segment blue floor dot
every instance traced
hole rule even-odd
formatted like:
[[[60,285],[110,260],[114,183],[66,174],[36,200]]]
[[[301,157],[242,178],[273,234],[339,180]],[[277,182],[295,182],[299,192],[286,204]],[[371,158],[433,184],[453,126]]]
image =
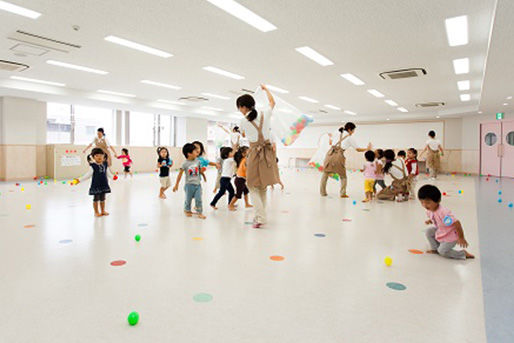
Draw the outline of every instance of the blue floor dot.
[[[210,294],[206,293],[197,293],[199,294],[194,295],[193,299],[195,302],[199,302],[201,303],[210,302],[213,298],[214,297]]]
[[[407,287],[404,285],[399,283],[393,282],[389,282],[385,285],[388,287],[394,290],[404,291]]]
[[[68,244],[72,242],[72,240],[70,239],[66,239],[64,240],[60,240],[59,243],[62,244]]]
[[[319,237],[325,237],[326,235],[322,233],[317,233],[315,234],[314,235],[314,236]]]
[[[138,224],[138,227],[146,227],[149,225],[145,223],[140,223],[142,224]]]

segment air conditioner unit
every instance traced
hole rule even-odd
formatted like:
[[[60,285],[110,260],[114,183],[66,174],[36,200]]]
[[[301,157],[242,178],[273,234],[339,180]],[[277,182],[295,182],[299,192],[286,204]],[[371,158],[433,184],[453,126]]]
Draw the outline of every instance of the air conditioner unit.
[[[418,103],[414,105],[417,107],[425,108],[430,107],[440,107],[445,105],[445,103],[443,102],[428,102],[424,103]]]
[[[427,74],[426,70],[422,68],[410,68],[406,69],[403,69],[383,72],[379,74],[380,77],[384,79],[394,80],[399,79],[410,78],[415,77],[419,77]]]
[[[29,66],[27,65],[15,62],[0,60],[0,71],[16,72],[20,72],[25,70],[29,68]]]
[[[44,48],[62,52],[67,53],[71,52],[75,49],[80,49],[82,46],[62,41],[23,31],[17,30],[16,32],[8,36],[7,38],[16,41],[26,43]]]

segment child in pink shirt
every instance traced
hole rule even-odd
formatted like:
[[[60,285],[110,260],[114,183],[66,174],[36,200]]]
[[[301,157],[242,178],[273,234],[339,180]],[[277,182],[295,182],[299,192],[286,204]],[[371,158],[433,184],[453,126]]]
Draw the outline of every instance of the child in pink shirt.
[[[468,247],[460,221],[454,217],[450,210],[440,205],[441,197],[441,193],[437,187],[432,185],[425,185],[418,190],[418,198],[423,206],[427,211],[427,215],[429,219],[424,223],[433,225],[426,230],[426,236],[430,244],[431,248],[427,253],[437,253],[444,257],[456,259],[461,259],[474,258],[474,256],[465,250],[457,250],[453,249],[457,244],[464,248]]]
[[[374,188],[376,176],[376,172],[377,166],[375,160],[375,153],[369,149],[365,154],[366,162],[364,166],[363,172],[365,180],[364,181],[364,189],[366,198],[361,202],[367,202],[371,201],[374,192]]]

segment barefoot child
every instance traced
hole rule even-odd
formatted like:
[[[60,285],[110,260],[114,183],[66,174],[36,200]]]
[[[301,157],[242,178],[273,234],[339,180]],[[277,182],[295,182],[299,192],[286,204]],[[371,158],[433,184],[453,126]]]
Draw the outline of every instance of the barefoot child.
[[[408,171],[409,176],[411,183],[410,181],[409,195],[409,199],[415,199],[415,190],[417,179],[418,174],[419,176],[419,172],[417,156],[417,150],[413,148],[409,148],[407,152],[406,166]]]
[[[228,191],[229,195],[228,202],[228,209],[234,212],[235,208],[231,203],[235,193],[232,185],[231,180],[235,173],[236,163],[234,160],[234,156],[235,152],[232,148],[228,147],[221,148],[220,156],[223,161],[221,170],[222,170],[220,181],[220,187],[218,193],[214,197],[210,204],[211,207],[215,210],[217,210],[216,204],[223,195]]]
[[[128,149],[124,148],[120,151],[122,151],[122,155],[116,156],[117,159],[122,159],[122,163],[124,167],[124,177],[125,179],[129,173],[131,177],[133,176],[132,172],[130,170],[132,163],[132,161],[129,155]]]
[[[103,150],[99,148],[94,148],[88,157],[88,161],[91,168],[88,172],[79,178],[74,180],[75,185],[88,179],[92,178],[89,194],[94,196],[93,201],[93,206],[95,217],[107,216],[109,213],[105,211],[105,194],[111,192],[108,181],[108,178],[113,176],[108,167],[107,156]]]
[[[159,170],[159,175],[161,187],[160,188],[159,198],[166,199],[166,195],[164,193],[171,185],[169,174],[169,170],[173,163],[169,155],[169,150],[165,147],[158,147],[157,150],[158,155],[157,166]]]
[[[453,249],[457,244],[464,248],[468,247],[460,221],[454,217],[450,210],[440,205],[441,197],[441,193],[437,187],[432,185],[423,185],[418,192],[418,198],[423,206],[427,211],[428,220],[424,223],[431,226],[426,231],[426,236],[430,244],[431,248],[427,253],[437,253],[442,256],[448,258],[459,259],[474,258],[474,256],[465,250],[457,250]]]
[[[205,175],[201,168],[200,161],[198,158],[200,151],[193,143],[188,143],[183,146],[182,151],[187,160],[182,165],[176,180],[176,183],[173,189],[173,193],[178,190],[178,186],[184,173],[186,179],[184,188],[185,196],[184,211],[187,217],[191,217],[193,214],[191,207],[193,197],[195,200],[196,215],[201,219],[207,218],[202,214],[203,210],[202,203],[202,193],[201,180],[200,175],[206,181]]]
[[[366,163],[365,163],[363,173],[365,179],[364,184],[365,196],[367,197],[361,202],[367,202],[371,201],[374,192],[374,188],[376,173],[377,166],[375,160],[375,154],[371,149],[365,152]]]
[[[236,163],[237,171],[235,181],[236,191],[235,196],[232,200],[229,206],[235,207],[236,202],[244,195],[245,207],[248,208],[254,207],[248,202],[248,195],[249,191],[246,185],[246,156],[248,152],[249,148],[245,146],[241,146],[234,156],[234,159]]]

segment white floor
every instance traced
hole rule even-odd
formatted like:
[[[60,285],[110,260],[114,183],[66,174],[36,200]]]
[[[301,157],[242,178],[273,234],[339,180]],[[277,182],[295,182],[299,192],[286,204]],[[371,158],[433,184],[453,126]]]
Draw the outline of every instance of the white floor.
[[[443,201],[461,220],[472,252],[478,257],[472,261],[450,261],[437,256],[410,254],[407,249],[427,249],[423,232],[425,213],[417,202],[362,204],[363,180],[360,173],[349,173],[349,199],[337,199],[338,184],[332,179],[329,184],[330,198],[320,198],[318,194],[319,173],[312,171],[282,170],[286,191],[269,191],[269,225],[263,230],[250,229],[251,211],[240,208],[235,214],[227,212],[224,197],[217,213],[208,207],[212,194],[213,173],[208,174],[209,184],[203,188],[207,220],[185,218],[183,214],[183,191],[173,194],[170,190],[166,201],[157,199],[159,183],[156,175],[138,175],[132,180],[119,180],[111,184],[113,191],[106,202],[110,217],[94,218],[87,183],[74,187],[50,181],[46,187],[30,182],[17,187],[12,183],[0,183],[0,342],[218,342],[222,343],[239,342],[486,342],[485,335],[474,182],[472,178],[443,176],[437,183],[449,195]],[[138,311],[141,317],[138,325],[130,327],[126,319],[130,311]],[[194,302],[193,297],[200,292],[213,295],[211,302]],[[408,287],[399,292],[386,287],[386,282],[399,282]],[[127,260],[127,265],[116,267],[109,265],[112,260]],[[387,267],[382,261],[387,254],[393,258],[393,266]],[[270,260],[271,255],[282,255],[286,259],[279,262]],[[139,243],[133,239],[136,234],[143,236]],[[315,237],[314,233],[324,233],[327,237]],[[68,239],[73,241],[68,244],[58,243]]]

